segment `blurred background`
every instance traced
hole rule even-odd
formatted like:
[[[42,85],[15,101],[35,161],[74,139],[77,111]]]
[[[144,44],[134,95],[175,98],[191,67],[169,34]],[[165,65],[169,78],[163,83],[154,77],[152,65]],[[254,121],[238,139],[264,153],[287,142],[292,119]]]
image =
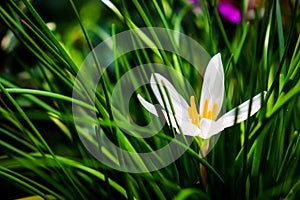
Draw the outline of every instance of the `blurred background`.
[[[299,60],[300,6],[297,0],[274,0],[270,1],[248,0],[239,1],[233,0],[160,0],[147,1],[71,0],[6,0],[0,2],[0,101],[0,186],[3,199],[29,198],[68,199],[207,199],[227,198],[232,199],[300,199],[300,175],[299,119],[300,103],[299,99],[300,85]],[[187,153],[172,165],[158,171],[144,174],[132,174],[120,172],[109,168],[100,163],[87,152],[77,135],[71,115],[72,103],[64,97],[71,97],[74,78],[81,64],[93,47],[115,34],[138,27],[163,27],[182,32],[200,43],[211,56],[219,52],[222,54],[226,84],[227,111],[261,91],[269,91],[268,99],[261,115],[225,131],[221,136],[214,150],[204,159],[197,157],[198,149],[196,141],[190,148],[195,154]],[[116,62],[108,75],[106,86],[99,91],[99,100],[104,109],[99,118],[103,119],[108,118],[105,91],[110,95],[112,89],[120,74],[144,61],[158,59],[153,55],[136,57],[134,53],[130,57]],[[185,74],[199,95],[201,86],[193,77],[192,72],[182,65],[179,72]],[[138,118],[141,107],[137,106],[131,115],[145,124],[145,119]],[[204,175],[199,169],[199,163],[203,164],[207,170]],[[162,145],[156,139],[149,142],[150,146]],[[139,149],[139,144],[129,138],[134,148]],[[171,64],[175,64],[175,58],[168,54]]]

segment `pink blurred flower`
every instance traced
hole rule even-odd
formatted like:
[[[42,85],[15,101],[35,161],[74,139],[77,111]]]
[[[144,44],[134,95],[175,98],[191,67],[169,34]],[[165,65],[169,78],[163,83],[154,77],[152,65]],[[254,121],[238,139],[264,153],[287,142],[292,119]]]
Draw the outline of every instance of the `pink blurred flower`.
[[[239,4],[234,3],[234,1],[232,0],[219,0],[219,2],[217,6],[218,11],[221,17],[228,22],[234,24],[239,24],[241,21],[242,15],[241,17],[241,12]],[[245,14],[245,20],[253,20],[255,17],[255,11],[260,5],[260,1],[256,0],[249,0],[248,6],[247,10]],[[199,3],[199,0],[188,0],[188,2],[192,4],[196,7],[200,7],[198,3]],[[260,11],[260,18],[262,18],[264,14],[264,10],[263,7]]]
[[[198,4],[198,0],[189,0],[189,3],[194,4]]]
[[[220,14],[222,18],[223,18],[229,22],[235,24],[239,24],[241,20],[241,14],[240,9],[235,6],[232,2],[225,0],[222,1],[221,0],[217,7]]]

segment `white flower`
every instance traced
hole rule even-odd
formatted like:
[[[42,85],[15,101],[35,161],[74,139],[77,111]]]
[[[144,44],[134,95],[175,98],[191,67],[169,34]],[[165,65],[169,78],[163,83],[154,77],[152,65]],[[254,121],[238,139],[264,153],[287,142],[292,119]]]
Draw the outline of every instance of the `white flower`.
[[[220,54],[216,54],[210,61],[205,72],[201,96],[199,113],[197,109],[194,96],[190,96],[190,106],[185,100],[176,90],[170,82],[160,74],[156,73],[151,76],[150,82],[153,92],[162,108],[162,112],[168,124],[169,125],[176,129],[177,133],[181,132],[186,135],[193,136],[198,136],[204,139],[207,139],[216,134],[217,134],[226,128],[232,126],[236,123],[240,123],[248,118],[250,100],[248,100],[237,107],[231,110],[222,116],[218,117],[224,100],[224,76],[223,67]],[[250,116],[254,115],[261,107],[262,101],[261,94],[257,94],[252,100]],[[154,105],[148,102],[138,94],[138,98],[142,105],[151,113],[159,117],[158,113]],[[265,97],[267,92],[263,91],[263,97]],[[172,112],[171,102],[175,113]],[[236,117],[237,108],[239,110]],[[167,91],[169,95],[168,99]]]

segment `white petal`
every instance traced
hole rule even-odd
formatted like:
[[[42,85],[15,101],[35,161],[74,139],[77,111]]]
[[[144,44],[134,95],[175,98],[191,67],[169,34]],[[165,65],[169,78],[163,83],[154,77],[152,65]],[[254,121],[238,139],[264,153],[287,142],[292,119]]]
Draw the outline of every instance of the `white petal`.
[[[223,130],[224,130],[223,124],[222,120],[218,121],[209,120],[209,119],[202,118],[200,122],[200,130],[199,136],[204,139],[209,139],[210,137],[219,133]]]
[[[169,113],[169,118],[166,111],[164,110],[162,110],[162,112],[166,121],[168,125],[173,127],[174,128],[175,128],[177,133],[180,133],[179,129],[176,123],[176,120],[180,122],[183,120],[180,118],[175,120],[175,118],[173,114],[171,113]],[[159,116],[156,109],[154,105],[145,100],[142,96],[138,94],[137,97],[140,102],[145,108],[147,110],[151,113],[158,117],[160,117]],[[169,120],[170,121],[172,122],[170,124]],[[170,117],[170,120],[169,119]]]
[[[216,121],[211,120],[207,119],[201,119],[200,124],[200,129],[189,121],[181,121],[180,127],[184,135],[194,136],[198,136],[202,138],[203,139],[208,139],[214,135],[218,134],[219,133],[224,129],[222,125],[221,121],[216,122]]]
[[[237,110],[238,108],[238,113],[236,123],[239,123],[247,119],[249,110],[250,99],[240,105],[236,108],[233,109],[222,116],[218,121],[222,119],[224,128],[228,127],[233,126],[235,122],[235,118]],[[250,116],[254,115],[261,107],[262,102],[261,101],[261,94],[259,94],[252,98],[252,100]],[[267,93],[267,92],[264,91],[263,93],[263,97],[264,99]]]
[[[137,97],[140,102],[144,107],[144,108],[150,112],[151,113],[157,116],[157,117],[159,116],[154,105],[145,100],[142,96],[138,94]]]
[[[176,132],[179,133],[180,133],[180,130],[177,125],[176,120],[177,120],[172,113],[169,113],[169,116],[165,110],[162,110],[164,116],[168,125],[173,127],[174,129],[175,127]],[[169,121],[170,118],[171,124]]]
[[[173,129],[174,127],[176,131],[179,135],[181,133],[185,135],[192,136],[198,136],[200,131],[200,130],[197,126],[193,124],[189,118],[184,118],[181,116],[176,114],[176,116],[175,116],[171,113],[170,112],[168,117],[166,110],[162,110],[163,113],[168,125],[172,125]],[[169,123],[169,119],[170,117],[171,124]],[[178,127],[179,125],[180,129]]]
[[[208,105],[208,109],[211,110],[216,102],[218,106],[216,114],[217,115],[218,115],[221,109],[223,103],[224,97],[224,74],[222,62],[220,52],[213,57],[211,58],[210,62],[209,62],[205,72],[203,83],[201,94],[200,105],[200,114],[201,116],[203,111],[205,100],[206,99],[208,99],[209,103]]]
[[[177,123],[180,124],[181,130],[184,135],[193,136],[198,136],[200,133],[200,129],[189,121],[183,120]]]
[[[188,105],[184,98],[180,95],[171,83],[165,78],[161,75],[157,73],[156,73],[151,76],[150,82],[151,86],[151,87],[159,103],[164,109],[171,113],[172,113],[172,111],[168,97],[165,88],[167,89],[170,96],[171,101],[176,114],[182,116],[183,118],[188,117]],[[163,100],[164,98],[165,104],[166,102],[167,109],[165,109],[164,102],[163,104]],[[162,94],[162,96],[161,97],[161,92]],[[158,87],[159,84],[159,89]]]

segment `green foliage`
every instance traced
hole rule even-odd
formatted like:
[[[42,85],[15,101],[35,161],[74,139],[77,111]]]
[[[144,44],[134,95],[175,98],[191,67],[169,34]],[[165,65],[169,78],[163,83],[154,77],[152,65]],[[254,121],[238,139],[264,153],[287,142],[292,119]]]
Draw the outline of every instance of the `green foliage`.
[[[59,6],[67,7],[66,16],[54,17],[55,13],[51,13],[45,16],[37,1],[21,1],[7,0],[0,3],[0,17],[5,26],[1,27],[2,32],[10,30],[18,41],[11,51],[7,48],[9,44],[2,45],[3,55],[0,68],[0,186],[2,190],[1,195],[9,199],[37,195],[45,199],[198,199],[300,199],[300,143],[299,128],[300,98],[299,4],[297,0],[287,5],[278,0],[268,1],[258,8],[254,19],[250,21],[243,19],[240,24],[234,25],[224,21],[218,12],[216,2],[199,0],[198,5],[194,5],[185,0],[177,1],[114,1],[77,1],[69,0],[67,4],[48,5],[54,9]],[[262,109],[256,116],[223,131],[216,145],[205,159],[198,156],[198,148],[195,140],[183,156],[169,166],[153,172],[135,174],[122,172],[109,168],[97,160],[87,151],[77,135],[72,116],[72,102],[97,112],[101,126],[105,127],[105,134],[121,147],[134,152],[152,151],[166,145],[173,137],[174,131],[167,126],[152,139],[135,139],[125,134],[112,119],[112,111],[109,103],[115,83],[130,69],[143,63],[160,62],[169,66],[187,78],[199,97],[202,85],[190,66],[178,56],[169,52],[142,49],[121,57],[114,61],[114,69],[105,73],[97,91],[95,108],[84,103],[72,99],[72,87],[80,65],[89,52],[100,42],[113,35],[126,30],[144,26],[151,27],[162,27],[182,32],[196,40],[212,55],[221,52],[224,66],[227,110],[233,108],[261,91],[268,91],[267,98]],[[132,118],[142,124],[147,124],[147,111],[138,106],[138,101],[133,98]],[[148,87],[141,87],[140,92],[156,101]],[[58,28],[51,31],[45,22],[53,19]],[[207,178],[200,171],[200,164],[205,167]],[[263,19],[259,13],[263,7],[265,9]],[[196,10],[196,6],[201,6],[201,11]]]

